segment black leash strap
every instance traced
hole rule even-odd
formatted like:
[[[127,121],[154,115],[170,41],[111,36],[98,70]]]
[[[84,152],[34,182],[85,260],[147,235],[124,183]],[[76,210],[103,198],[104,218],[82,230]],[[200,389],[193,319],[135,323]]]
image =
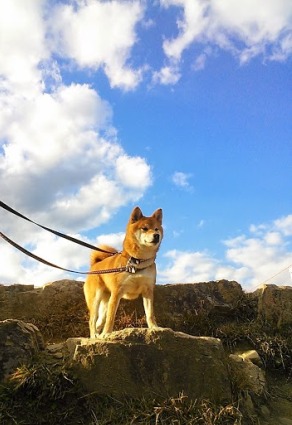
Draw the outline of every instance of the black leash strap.
[[[85,275],[92,274],[99,274],[114,273],[128,271],[128,267],[123,267],[106,270],[102,270],[92,271],[82,272],[64,268],[50,262],[32,253],[19,245],[15,242],[10,239],[5,235],[1,232],[0,231],[0,236],[7,242],[17,249],[23,253],[36,260],[46,265],[65,271],[72,273]]]
[[[23,219],[36,225],[41,228],[54,234],[57,236],[61,237],[70,241],[78,244],[93,250],[95,250],[113,255],[113,253],[102,249],[85,242],[57,231],[50,228],[37,223],[20,213],[1,201],[0,202],[0,206],[9,212]]]

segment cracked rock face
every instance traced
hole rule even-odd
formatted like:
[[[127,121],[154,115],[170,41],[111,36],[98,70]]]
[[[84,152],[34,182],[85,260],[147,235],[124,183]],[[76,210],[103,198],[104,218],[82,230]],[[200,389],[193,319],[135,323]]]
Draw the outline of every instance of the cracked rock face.
[[[233,379],[236,384],[238,389],[244,391],[248,391],[259,396],[264,395],[267,389],[267,384],[264,371],[250,360],[251,359],[246,358],[249,352],[238,355],[232,354],[229,356]]]
[[[20,366],[29,363],[34,355],[40,352],[39,351],[44,349],[44,344],[42,336],[38,328],[32,324],[17,320],[10,319],[0,322],[0,381],[4,380]]]
[[[285,325],[291,326],[292,322],[292,287],[288,286],[264,285],[256,292],[258,297],[258,311],[259,319],[279,329]]]
[[[231,400],[231,389],[226,358],[220,339],[206,337],[194,337],[183,333],[161,328],[151,330],[142,328],[136,328],[114,332],[101,339],[92,340],[85,338],[68,339],[67,344],[72,357],[72,364],[78,376],[89,392],[93,391],[99,394],[109,394],[118,397],[126,394],[133,397],[154,396],[173,396],[183,392],[193,399],[200,398],[207,398],[214,401],[221,402]]]

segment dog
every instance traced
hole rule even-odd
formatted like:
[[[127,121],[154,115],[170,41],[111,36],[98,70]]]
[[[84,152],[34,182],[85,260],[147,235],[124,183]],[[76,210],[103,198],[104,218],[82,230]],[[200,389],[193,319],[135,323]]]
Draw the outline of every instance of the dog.
[[[135,299],[142,295],[147,324],[149,328],[157,327],[153,306],[153,294],[156,281],[156,270],[155,259],[163,237],[162,218],[162,209],[158,209],[149,217],[144,216],[140,208],[134,207],[127,225],[122,251],[120,252],[113,248],[105,245],[101,247],[105,252],[94,251],[91,255],[91,266],[90,271],[117,269],[122,268],[127,270],[101,274],[89,274],[84,285],[84,294],[90,316],[89,320],[90,338],[94,339],[105,335],[113,331],[116,313],[121,299]]]

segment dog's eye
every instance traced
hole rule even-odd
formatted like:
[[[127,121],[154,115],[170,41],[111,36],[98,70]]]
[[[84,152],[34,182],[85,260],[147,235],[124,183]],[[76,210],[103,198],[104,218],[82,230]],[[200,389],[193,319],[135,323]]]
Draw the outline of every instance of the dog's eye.
[[[148,232],[148,227],[143,227],[142,230],[146,232],[147,230]]]

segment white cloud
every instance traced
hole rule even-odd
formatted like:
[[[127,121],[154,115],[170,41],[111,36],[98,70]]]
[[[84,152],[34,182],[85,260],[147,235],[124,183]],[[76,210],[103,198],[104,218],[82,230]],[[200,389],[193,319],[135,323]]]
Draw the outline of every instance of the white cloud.
[[[3,119],[0,123],[0,137],[4,140],[2,160],[0,166],[0,175],[2,182],[2,198],[23,209],[27,204],[35,214],[42,210],[42,221],[47,223],[48,217],[55,222],[55,226],[60,225],[66,230],[75,229],[80,230],[95,226],[105,221],[121,206],[140,198],[151,183],[151,169],[143,158],[128,156],[116,140],[115,131],[111,124],[112,111],[108,103],[102,100],[96,92],[87,85],[59,86],[56,91],[51,93],[40,93],[33,98],[27,98],[0,93],[0,101]]]
[[[252,231],[251,235],[243,235],[223,241],[226,248],[224,259],[216,259],[211,253],[205,252],[189,252],[173,250],[166,253],[165,256],[170,262],[161,269],[159,267],[159,274],[158,281],[162,283],[190,283],[208,280],[213,280],[224,279],[235,280],[242,284],[243,288],[247,290],[253,290],[264,282],[282,285],[292,285],[292,281],[288,269],[292,262],[291,239],[289,239],[290,233],[291,216],[286,216],[273,222],[251,227]]]
[[[189,180],[192,176],[192,175],[187,173],[181,172],[175,172],[172,177],[172,182],[177,186],[181,188],[187,189],[191,189],[192,187],[189,182]]]
[[[127,1],[121,2],[117,1],[105,2],[85,0],[68,5],[61,4],[55,7],[51,17],[51,26],[55,43],[54,49],[60,54],[74,60],[79,66],[96,69],[103,68],[113,87],[117,86],[126,89],[133,89],[140,82],[142,69],[134,69],[128,64],[130,57],[131,50],[137,39],[135,27],[143,16],[143,7],[140,1]]]
[[[199,0],[160,0],[160,4],[165,8],[178,7],[182,12],[176,22],[178,32],[177,36],[164,40],[163,49],[171,64],[175,63],[179,73],[179,64],[185,51],[195,44],[198,46],[202,45],[210,51],[210,45],[230,52],[239,59],[240,63],[244,63],[261,54],[264,60],[275,60],[284,61],[292,54],[292,38],[291,34],[292,24],[292,4],[290,0],[258,0],[255,8],[254,0],[248,0],[241,2],[234,0],[214,0],[210,2]],[[206,52],[199,54],[193,66],[196,71],[204,68],[206,59]],[[163,84],[174,84],[178,81],[170,79]]]
[[[166,7],[175,6],[183,8],[183,19],[177,19],[177,26],[179,30],[179,34],[177,37],[170,40],[164,40],[163,47],[167,56],[174,60],[180,60],[182,52],[202,34],[206,27],[208,21],[205,15],[208,5],[208,3],[197,0],[160,0],[162,6]]]
[[[205,226],[206,222],[204,219],[201,219],[197,225],[198,228],[203,228]]]
[[[154,71],[152,80],[154,84],[159,84],[157,83],[164,85],[175,84],[180,80],[181,76],[178,65],[176,64],[172,64],[169,66],[165,66],[158,71]]]
[[[151,183],[151,170],[149,165],[144,162],[146,161],[139,157],[130,157],[126,155],[121,155],[116,162],[116,174],[118,179],[122,184],[139,191],[139,192],[143,192]]]
[[[103,234],[98,236],[97,239],[96,245],[98,246],[103,245],[107,245],[117,249],[119,251],[123,250],[122,249],[122,245],[124,240],[125,234],[124,232],[121,232],[117,233]]]
[[[292,234],[292,214],[289,215],[281,218],[275,221],[275,227],[280,231],[286,236],[291,236]]]
[[[112,123],[112,109],[108,102],[102,99],[95,89],[86,84],[65,84],[62,80],[61,60],[56,55],[56,48],[62,48],[80,67],[103,68],[113,85],[128,89],[136,86],[142,72],[129,67],[130,51],[136,41],[135,26],[144,13],[141,2],[112,2],[80,1],[70,5],[58,4],[52,7],[43,0],[29,0],[25,2],[0,0],[0,164],[1,200],[43,224],[67,232],[75,233],[94,228],[108,220],[121,206],[137,201],[151,184],[151,170],[145,159],[128,155],[117,139],[117,132]],[[1,230],[21,245],[27,246],[60,264],[74,269],[89,262],[79,253],[80,247],[65,247],[64,241],[57,241],[50,235],[45,236],[35,227],[22,222],[1,210]],[[34,283],[63,276],[63,272],[35,263],[18,254],[1,240],[1,254],[3,243],[5,253],[1,258],[1,281]],[[10,272],[5,271],[5,264],[10,267]]]
[[[28,95],[38,90],[41,84],[41,72],[38,67],[41,61],[48,58],[49,53],[45,41],[45,30],[42,19],[44,0],[27,0],[24,2],[17,0],[0,0],[0,75],[6,79],[1,82],[5,89],[9,91],[12,87],[15,91],[20,90]]]
[[[204,69],[205,68],[206,60],[207,62],[207,57],[206,53],[203,53],[198,56],[197,57],[192,67],[195,71],[199,71]]]
[[[22,254],[15,250],[12,251],[6,247],[8,254],[7,259],[9,263],[4,265],[3,259],[0,260],[1,274],[1,279],[5,278],[5,283],[10,283],[33,284],[36,286],[41,286],[48,282],[66,278],[85,280],[86,275],[81,275],[60,270],[41,263]],[[55,237],[51,234],[44,231],[31,236],[31,240],[35,240],[35,244],[30,247],[30,251],[34,254],[58,266],[72,270],[81,271],[87,271],[90,267],[90,251],[80,246],[67,241],[63,239]],[[9,276],[2,277],[2,270],[13,265],[13,273]],[[92,244],[92,242],[83,237],[82,239]],[[81,238],[81,235],[71,235],[77,238]]]
[[[210,276],[214,275],[217,261],[211,257],[207,252],[187,252],[175,250],[166,252],[165,257],[170,260],[164,270],[160,270],[158,281],[160,283],[191,283],[210,280]]]
[[[5,160],[3,167],[8,174],[27,172],[34,166],[34,173],[38,173],[53,166],[64,162],[64,151],[68,158],[79,155],[86,145],[93,147],[94,143],[93,130],[98,131],[105,127],[111,119],[111,109],[107,102],[103,101],[94,90],[85,85],[74,85],[68,86],[60,86],[55,93],[39,93],[33,98],[29,98],[7,95],[3,94],[0,98],[3,114],[0,124],[0,136],[8,141],[4,144]]]

